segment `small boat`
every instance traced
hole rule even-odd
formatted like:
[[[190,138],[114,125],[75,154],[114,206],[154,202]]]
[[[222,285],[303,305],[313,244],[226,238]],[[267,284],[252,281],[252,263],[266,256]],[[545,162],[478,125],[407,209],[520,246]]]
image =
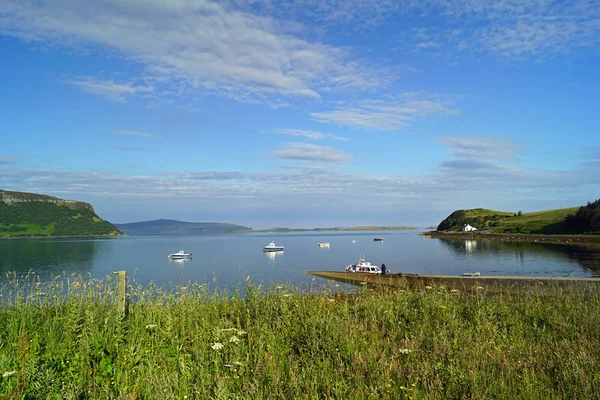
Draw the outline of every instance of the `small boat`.
[[[168,259],[173,260],[183,260],[192,259],[192,253],[185,253],[184,250],[180,250],[179,252],[170,254],[168,255]]]
[[[330,246],[330,242],[318,242],[318,247],[323,248],[329,248]]]
[[[378,266],[372,264],[361,257],[357,264],[351,264],[346,267],[346,272],[362,273],[377,274],[381,274],[381,271]]]
[[[372,239],[375,241],[383,241],[384,239],[385,238],[377,237]]]
[[[274,241],[271,241],[269,244],[263,247],[263,251],[267,252],[278,251],[282,251],[284,250],[284,246],[277,245],[276,246]]]

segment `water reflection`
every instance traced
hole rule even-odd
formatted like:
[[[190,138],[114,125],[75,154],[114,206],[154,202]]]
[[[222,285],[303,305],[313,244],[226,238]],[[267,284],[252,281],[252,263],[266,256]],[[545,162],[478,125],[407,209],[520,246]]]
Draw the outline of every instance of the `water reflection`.
[[[188,261],[191,261],[191,259],[169,259],[169,264],[174,265],[172,266],[179,269],[183,269]]]
[[[16,271],[18,275],[23,275],[33,269],[38,275],[45,276],[76,273],[87,273],[92,271],[93,265],[98,249],[102,247],[102,241],[94,240],[55,239],[51,240],[42,240],[13,239],[9,240],[0,240],[0,273],[4,274],[9,271]]]
[[[284,251],[283,250],[281,251],[275,251],[265,252],[264,254],[269,258],[269,262],[271,263],[275,263],[276,258],[279,256],[283,255]]]
[[[477,241],[475,240],[465,240],[464,242],[464,246],[465,250],[469,253],[475,251],[477,246]]]
[[[518,260],[519,264],[526,264],[526,259],[531,257],[538,258],[542,257],[551,260],[564,263],[575,263],[584,268],[591,270],[594,275],[600,275],[600,248],[595,246],[584,246],[560,244],[538,243],[527,242],[490,240],[455,240],[439,238],[440,242],[452,249],[454,253],[462,254],[483,259],[488,259],[496,255],[511,255]]]

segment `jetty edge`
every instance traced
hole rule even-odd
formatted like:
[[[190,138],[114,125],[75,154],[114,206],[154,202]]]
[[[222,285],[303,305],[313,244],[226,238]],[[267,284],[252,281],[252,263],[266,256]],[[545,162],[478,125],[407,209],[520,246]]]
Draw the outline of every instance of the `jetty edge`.
[[[419,290],[444,287],[450,290],[457,290],[462,292],[481,291],[488,293],[515,293],[532,288],[547,289],[562,289],[583,291],[587,290],[594,291],[600,294],[600,278],[570,277],[507,276],[484,276],[436,275],[406,274],[401,273],[381,275],[377,274],[361,274],[333,271],[305,271],[305,273],[315,276],[357,286],[380,287],[389,287],[412,290]]]

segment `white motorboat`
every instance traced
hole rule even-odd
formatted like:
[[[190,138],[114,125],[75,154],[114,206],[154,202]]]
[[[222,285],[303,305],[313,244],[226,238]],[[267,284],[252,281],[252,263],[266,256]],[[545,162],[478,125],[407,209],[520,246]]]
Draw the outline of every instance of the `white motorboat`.
[[[323,248],[329,248],[330,246],[330,242],[318,242],[318,247]]]
[[[346,272],[364,273],[377,274],[381,274],[381,271],[378,266],[372,264],[361,257],[359,258],[359,262],[355,264],[351,264],[346,267]]]
[[[170,254],[168,255],[168,259],[173,260],[185,260],[192,259],[192,253],[185,253],[184,250],[180,250],[179,252]]]
[[[276,245],[274,241],[271,241],[269,244],[263,247],[263,251],[267,252],[278,251],[282,251],[284,250],[284,246]]]

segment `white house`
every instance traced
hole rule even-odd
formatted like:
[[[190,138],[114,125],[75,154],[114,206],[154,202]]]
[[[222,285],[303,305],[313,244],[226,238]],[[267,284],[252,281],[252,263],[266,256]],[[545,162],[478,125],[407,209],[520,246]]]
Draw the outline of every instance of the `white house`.
[[[476,231],[477,229],[477,228],[470,226],[472,225],[466,224],[465,224],[462,229],[463,233],[464,232]]]

